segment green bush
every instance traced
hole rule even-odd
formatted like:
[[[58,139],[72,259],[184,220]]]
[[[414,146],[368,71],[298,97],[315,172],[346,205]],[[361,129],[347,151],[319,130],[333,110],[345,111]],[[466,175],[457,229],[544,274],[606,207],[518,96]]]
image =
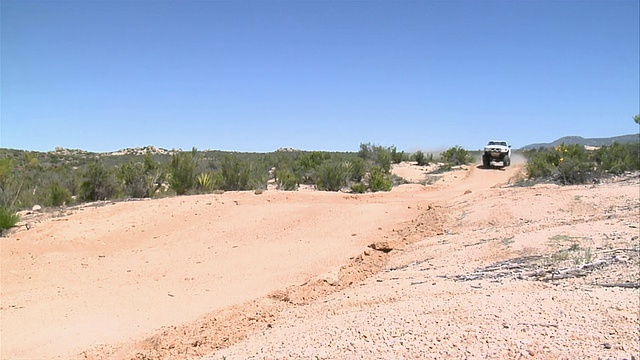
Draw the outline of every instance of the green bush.
[[[391,162],[395,164],[398,164],[405,160],[405,155],[404,151],[400,152],[398,152],[396,147],[391,145],[390,150]]]
[[[134,198],[143,198],[149,196],[149,188],[144,169],[144,165],[141,163],[136,163],[131,161],[122,165],[118,168],[117,177],[122,183],[124,195]]]
[[[298,189],[299,184],[299,180],[297,176],[292,172],[286,169],[282,170],[276,170],[276,182],[279,190],[290,191],[294,191]]]
[[[9,205],[13,199],[13,188],[16,181],[16,177],[14,173],[15,167],[14,163],[15,161],[11,158],[0,158],[0,206],[5,205]]]
[[[57,182],[53,182],[48,188],[48,195],[49,193],[48,201],[48,205],[53,206],[60,206],[71,203],[72,198],[71,197],[71,192],[67,189],[61,186]]]
[[[375,164],[377,164],[385,173],[389,173],[391,168],[391,153],[389,149],[381,146],[375,146],[374,149],[376,158]]]
[[[156,192],[161,188],[166,179],[167,174],[164,168],[157,162],[153,158],[153,157],[149,151],[147,151],[143,158],[144,170],[148,191],[148,197],[153,197]]]
[[[392,187],[392,183],[390,179],[388,174],[384,172],[382,168],[377,166],[371,167],[369,178],[369,187],[372,192],[383,191],[390,191]]]
[[[627,171],[635,171],[640,170],[640,162],[639,143],[625,144],[614,143],[612,146],[605,146],[596,151],[595,155],[594,155],[598,171],[601,173],[621,174]]]
[[[417,152],[413,154],[413,158],[417,163],[417,165],[421,166],[426,165],[425,160],[425,156],[423,152],[419,150]]]
[[[369,160],[373,159],[373,145],[370,143],[360,143],[360,148],[358,152],[358,157],[362,158],[364,160]]]
[[[232,156],[228,156],[223,159],[221,167],[222,181],[222,189],[226,191],[232,191],[249,190],[250,174],[250,168],[249,164]]]
[[[321,165],[327,160],[329,159],[329,155],[318,151],[314,151],[310,153],[304,153],[298,160],[298,164],[299,168],[303,171],[312,171],[316,169]]]
[[[454,147],[450,148],[441,154],[441,159],[442,157],[443,162],[450,164],[452,166],[457,166],[461,165],[468,164],[473,161],[472,157],[468,151],[459,146]]]
[[[334,161],[325,162],[317,169],[316,176],[316,184],[318,189],[324,191],[338,191],[347,185],[347,180],[351,177],[348,164],[342,163],[344,162],[334,160]]]
[[[595,156],[596,153],[587,152],[581,145],[566,145],[562,144],[552,149],[544,149],[527,153],[528,161],[526,167],[527,175],[530,179],[546,177],[554,177],[555,180],[563,184],[577,184],[587,182],[596,175],[595,171],[596,167]]]
[[[35,152],[26,151],[16,154],[14,158],[6,157],[0,159],[0,205],[5,205],[11,208],[22,208],[29,207],[37,201],[39,197],[38,189],[42,187],[39,176],[42,172],[42,167],[39,162]]]
[[[566,146],[562,145],[558,151],[560,158],[558,161],[557,170],[559,181],[563,184],[578,184],[587,182],[593,172],[594,168],[593,164],[584,148],[579,145],[572,145]]]
[[[425,166],[430,164],[434,160],[433,158],[433,154],[425,155],[422,151],[418,150],[417,152],[413,154],[413,158],[417,163],[417,165],[421,166]]]
[[[357,183],[355,183],[351,184],[350,189],[351,187],[352,192],[357,193],[365,193],[367,190],[367,186],[365,183],[359,182]]]
[[[350,180],[354,182],[361,182],[366,174],[366,164],[364,160],[360,158],[354,158],[348,162],[349,170],[351,174]]]
[[[535,178],[547,177],[553,174],[555,166],[546,160],[544,155],[540,154],[541,155],[534,155],[527,161],[526,168],[527,175],[530,179]]]
[[[0,234],[5,230],[10,228],[14,226],[19,220],[19,216],[15,213],[11,211],[6,207],[2,206],[0,206]]]
[[[374,145],[370,143],[361,143],[359,153],[358,151],[358,156],[364,160],[368,162],[373,166],[377,166],[381,167],[386,174],[390,171],[392,156],[393,147],[388,148],[378,145]]]
[[[82,176],[82,181],[80,185],[80,190],[79,194],[81,199],[87,201],[105,200],[113,197],[116,195],[117,191],[111,172],[100,163],[95,161],[88,165]]]
[[[169,175],[170,173],[169,183],[170,187],[175,191],[177,195],[183,195],[193,188],[195,181],[197,164],[197,160],[195,157],[196,149],[194,148],[191,153],[183,152],[177,152],[173,154],[169,168]]]
[[[156,192],[160,189],[166,178],[166,172],[153,158],[151,154],[147,152],[144,157],[142,162],[136,162],[132,159],[128,164],[121,165],[119,171],[119,178],[122,184],[125,195],[135,198],[153,197]]]
[[[249,170],[249,174],[248,189],[245,190],[266,190],[267,188],[269,176],[269,168],[265,167],[263,163],[248,163]]]

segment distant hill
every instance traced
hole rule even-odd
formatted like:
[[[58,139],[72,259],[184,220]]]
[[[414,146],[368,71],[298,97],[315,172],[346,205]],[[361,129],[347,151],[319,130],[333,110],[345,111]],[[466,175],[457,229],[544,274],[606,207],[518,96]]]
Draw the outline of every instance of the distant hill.
[[[566,145],[572,145],[576,144],[586,146],[591,146],[598,147],[607,145],[611,145],[615,142],[622,143],[633,143],[639,141],[639,134],[629,134],[620,136],[605,138],[585,138],[578,136],[569,136],[560,138],[550,143],[539,143],[527,145],[521,148],[520,150],[526,150],[537,149],[541,147],[546,148],[552,148],[564,143]]]

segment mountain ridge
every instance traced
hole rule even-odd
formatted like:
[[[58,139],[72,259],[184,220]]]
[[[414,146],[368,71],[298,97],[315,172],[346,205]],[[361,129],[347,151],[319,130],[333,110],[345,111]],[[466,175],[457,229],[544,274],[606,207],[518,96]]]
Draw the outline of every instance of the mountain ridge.
[[[527,145],[520,148],[519,150],[529,150],[543,148],[552,148],[564,143],[566,145],[574,145],[593,146],[598,147],[611,145],[615,142],[620,143],[633,143],[639,141],[639,134],[629,134],[625,135],[603,138],[586,138],[579,136],[565,136],[548,143],[536,143]]]

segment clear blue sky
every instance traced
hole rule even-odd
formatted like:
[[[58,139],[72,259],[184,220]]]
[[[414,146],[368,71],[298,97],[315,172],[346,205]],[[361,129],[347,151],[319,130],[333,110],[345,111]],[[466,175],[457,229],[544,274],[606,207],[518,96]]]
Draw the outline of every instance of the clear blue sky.
[[[395,146],[402,150],[433,149],[457,145],[478,149],[490,138],[508,139],[516,148],[533,142],[547,142],[563,136],[606,137],[638,132],[632,117],[640,112],[639,1],[194,1],[190,2],[116,1],[1,1],[1,92],[0,147],[47,151],[57,146],[99,151],[149,145],[167,148],[191,148],[267,152],[283,146],[309,150],[356,151],[362,141]]]

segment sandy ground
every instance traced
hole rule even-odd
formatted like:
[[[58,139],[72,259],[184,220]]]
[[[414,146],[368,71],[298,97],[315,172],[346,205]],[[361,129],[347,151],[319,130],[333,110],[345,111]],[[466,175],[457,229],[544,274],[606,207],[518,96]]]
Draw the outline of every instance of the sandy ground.
[[[259,195],[248,192],[183,197],[88,206],[28,219],[29,225],[1,240],[0,351],[1,359],[125,359],[200,358],[215,359],[320,359],[521,358],[640,358],[640,290],[618,285],[639,283],[638,238],[640,203],[638,176],[598,185],[567,187],[548,185],[509,187],[522,168],[518,165],[502,170],[471,167],[444,174],[431,185],[405,184],[388,193],[354,195],[341,193],[268,191]],[[424,175],[424,170],[402,165],[395,171],[415,181]]]

